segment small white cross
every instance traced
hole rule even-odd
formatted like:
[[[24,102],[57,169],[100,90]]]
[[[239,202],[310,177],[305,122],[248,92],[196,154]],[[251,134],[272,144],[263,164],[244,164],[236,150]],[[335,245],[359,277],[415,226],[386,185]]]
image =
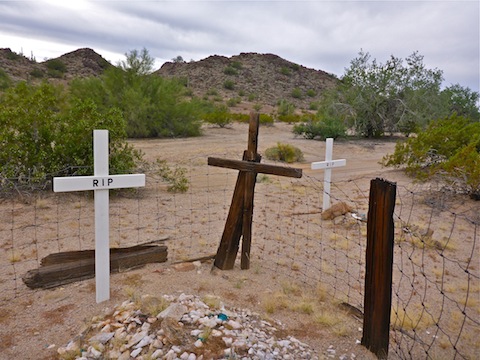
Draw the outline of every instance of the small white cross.
[[[94,138],[93,144],[94,158],[94,176],[55,177],[53,180],[53,192],[62,192],[94,190],[95,222],[95,267],[96,289],[96,299],[97,303],[110,299],[110,255],[109,232],[109,190],[112,189],[132,187],[141,187],[145,186],[145,174],[109,175],[108,148],[108,130],[94,130],[93,134]]]
[[[325,161],[311,163],[311,169],[314,170],[321,169],[325,169],[324,176],[323,206],[323,211],[327,210],[330,206],[330,202],[331,174],[333,168],[338,167],[342,167],[346,165],[346,159],[332,160],[333,148],[333,138],[326,138],[326,146]]]

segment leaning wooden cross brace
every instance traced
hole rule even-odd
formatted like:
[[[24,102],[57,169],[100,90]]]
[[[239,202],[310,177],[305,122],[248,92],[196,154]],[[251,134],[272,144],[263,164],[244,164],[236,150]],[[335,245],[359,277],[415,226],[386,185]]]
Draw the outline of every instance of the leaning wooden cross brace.
[[[233,269],[239,246],[240,237],[242,237],[241,264],[241,269],[249,269],[250,265],[250,254],[253,210],[254,196],[254,191],[257,173],[261,173],[275,175],[299,178],[302,177],[302,169],[289,168],[265,164],[260,164],[261,156],[257,153],[258,145],[259,114],[251,114],[249,126],[248,145],[247,149],[244,153],[242,161],[208,157],[208,165],[240,170],[237,180],[229,212],[220,244],[215,257],[214,265],[222,270]]]

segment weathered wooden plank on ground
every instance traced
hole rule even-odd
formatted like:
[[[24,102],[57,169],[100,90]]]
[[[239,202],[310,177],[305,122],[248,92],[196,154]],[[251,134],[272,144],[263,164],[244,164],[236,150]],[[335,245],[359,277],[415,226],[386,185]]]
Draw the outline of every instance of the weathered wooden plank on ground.
[[[28,271],[23,278],[24,283],[30,288],[51,288],[73,282],[95,277],[95,250],[86,250],[84,251],[76,251],[51,254],[42,259],[40,268]],[[110,249],[110,272],[114,273],[130,269],[141,267],[148,263],[161,262],[167,261],[168,252],[166,246],[142,245],[126,248],[118,248]]]
[[[361,343],[380,359],[386,359],[388,355],[392,290],[393,252],[394,244],[394,222],[393,217],[396,195],[396,185],[390,182],[378,178],[371,181],[367,229],[366,265],[365,284],[363,334]]]

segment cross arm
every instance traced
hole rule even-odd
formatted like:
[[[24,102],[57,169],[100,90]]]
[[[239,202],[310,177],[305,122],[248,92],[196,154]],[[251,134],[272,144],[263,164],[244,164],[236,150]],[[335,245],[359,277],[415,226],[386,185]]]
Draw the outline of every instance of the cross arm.
[[[243,171],[259,173],[275,175],[297,178],[302,178],[302,169],[283,167],[272,165],[258,163],[249,161],[233,160],[217,158],[209,157],[208,160],[208,165],[233,169]]]

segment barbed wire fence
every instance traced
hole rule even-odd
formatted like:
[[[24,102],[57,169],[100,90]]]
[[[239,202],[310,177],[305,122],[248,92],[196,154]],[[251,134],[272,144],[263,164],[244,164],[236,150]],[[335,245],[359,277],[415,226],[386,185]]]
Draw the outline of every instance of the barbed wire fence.
[[[395,213],[395,244],[394,251],[390,355],[401,359],[474,358],[479,351],[480,307],[479,204],[463,196],[456,195],[445,189],[424,185],[398,185]],[[344,302],[363,310],[365,278],[366,222],[370,177],[333,181],[330,195],[333,203],[344,202],[358,215],[354,218],[348,213],[327,221],[321,219],[323,184],[317,177],[305,175],[300,179],[287,179],[274,176],[257,175],[251,254],[253,267],[262,268],[313,288],[321,286],[335,301]],[[237,175],[236,171],[207,167],[203,159],[191,159],[196,168],[189,173],[190,189],[185,193],[170,193],[160,177],[148,173],[146,189],[120,191],[110,198],[111,247],[125,247],[161,240],[167,244],[169,263],[215,254],[225,223]],[[22,277],[28,270],[39,267],[43,257],[55,252],[94,249],[93,193],[55,194],[47,190],[36,192],[19,187],[2,196],[0,202],[0,287],[0,305],[33,292],[23,284]]]

